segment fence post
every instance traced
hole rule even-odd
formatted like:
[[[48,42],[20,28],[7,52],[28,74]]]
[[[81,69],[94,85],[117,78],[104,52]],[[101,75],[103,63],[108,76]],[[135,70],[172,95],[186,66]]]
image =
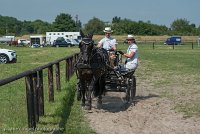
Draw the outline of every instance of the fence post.
[[[66,68],[65,73],[66,77],[66,81],[69,81],[69,59],[66,59]]]
[[[70,78],[70,74],[71,72],[70,73],[71,65],[71,61],[69,57],[68,62],[68,82]]]
[[[70,74],[69,78],[71,78],[73,71],[73,62],[72,64],[73,57],[72,57],[69,59],[70,63],[70,68],[69,72],[70,70]]]
[[[34,128],[35,130],[36,126],[35,111],[34,99],[34,95],[33,82],[32,75],[29,75],[25,77],[26,89],[27,106],[28,118],[28,128]]]
[[[54,100],[54,95],[53,82],[53,65],[52,65],[48,67],[48,83],[49,91],[48,89],[49,93],[48,91],[49,95],[49,102],[53,102]]]
[[[43,89],[44,91],[43,86],[43,74],[42,70],[40,71],[38,71],[37,74],[37,78],[38,92],[38,96],[39,110],[39,115],[42,116],[44,115],[44,94]]]
[[[73,75],[75,69],[74,66],[76,61],[76,57],[75,54],[72,58],[72,73]]]
[[[154,49],[154,41],[153,43],[153,51]]]
[[[39,110],[38,95],[38,87],[37,80],[38,82],[37,77],[37,73],[33,73],[35,74],[32,74],[33,83],[34,95],[34,101],[35,115],[36,122],[39,122]]]
[[[56,88],[59,92],[61,89],[60,76],[60,64],[58,63],[56,63],[56,69],[55,67],[56,75]]]
[[[68,60],[66,58],[65,63],[65,81],[68,81]]]
[[[192,50],[193,48],[193,41],[192,43]]]

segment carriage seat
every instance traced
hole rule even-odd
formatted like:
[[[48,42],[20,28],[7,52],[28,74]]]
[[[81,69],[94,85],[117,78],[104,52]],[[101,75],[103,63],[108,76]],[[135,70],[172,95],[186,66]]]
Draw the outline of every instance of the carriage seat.
[[[120,65],[116,67],[115,70],[117,72],[121,75],[125,77],[129,77],[133,75],[134,75],[135,70],[125,69],[120,66],[122,65]]]
[[[132,77],[130,76],[134,75],[135,70],[123,70],[119,72],[121,73],[120,74],[124,76],[125,77]]]

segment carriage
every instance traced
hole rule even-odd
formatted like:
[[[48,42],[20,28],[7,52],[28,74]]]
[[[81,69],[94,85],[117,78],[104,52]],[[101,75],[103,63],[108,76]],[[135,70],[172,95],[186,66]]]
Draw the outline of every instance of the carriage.
[[[95,47],[94,41],[92,39],[93,34],[89,34],[85,35],[81,31],[82,40],[79,45],[80,51],[77,62],[75,65],[76,72],[77,78],[77,100],[82,101],[82,106],[86,108],[84,109],[91,110],[92,106],[92,100],[94,97],[97,98],[97,108],[101,108],[102,104],[102,95],[106,92],[112,91],[113,92],[125,92],[125,95],[124,100],[127,102],[132,102],[135,96],[136,90],[136,80],[134,75],[134,71],[121,70],[120,67],[121,67],[119,63],[122,62],[122,58],[120,58],[120,54],[117,52],[111,51],[107,51],[104,49]]]
[[[125,70],[121,69],[122,64],[123,66],[122,56],[117,53],[119,52],[115,52],[114,57],[112,60],[113,54],[113,52],[108,52],[110,59],[110,66],[116,69],[111,69],[107,72],[105,82],[105,87],[107,92],[111,92],[109,91],[116,92],[125,92],[126,94],[125,98],[123,99],[127,102],[129,102],[133,101],[134,98],[136,93],[136,79],[134,75],[135,70]]]

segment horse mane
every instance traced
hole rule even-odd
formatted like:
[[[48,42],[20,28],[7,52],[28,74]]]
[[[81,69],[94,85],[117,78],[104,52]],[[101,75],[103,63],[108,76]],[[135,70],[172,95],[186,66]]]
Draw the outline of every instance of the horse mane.
[[[97,46],[94,46],[92,52],[92,56],[90,60],[90,63],[91,67],[96,69],[99,68],[105,67],[109,64],[109,60],[107,51],[105,49],[96,47]]]
[[[79,45],[80,49],[79,59],[77,64],[76,65],[77,68],[82,68],[86,69],[87,68],[92,70],[94,72],[92,73],[99,71],[100,69],[101,73],[103,70],[104,72],[107,71],[107,67],[109,66],[109,58],[108,54],[106,50],[102,48],[96,47],[92,38],[93,36],[92,32],[88,34],[85,35],[82,31],[80,31],[81,37],[82,35],[82,40]]]

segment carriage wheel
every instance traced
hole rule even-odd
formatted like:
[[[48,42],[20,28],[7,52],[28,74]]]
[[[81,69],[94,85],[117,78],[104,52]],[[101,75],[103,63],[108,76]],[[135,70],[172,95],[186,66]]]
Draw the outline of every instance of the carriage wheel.
[[[129,82],[131,83],[129,83],[130,85],[130,98],[133,102],[133,100],[136,94],[136,80],[135,76],[132,76],[132,77]]]
[[[125,91],[126,93],[125,101],[128,102],[129,102],[130,98],[130,88],[129,79],[127,77],[126,80],[127,87]]]

